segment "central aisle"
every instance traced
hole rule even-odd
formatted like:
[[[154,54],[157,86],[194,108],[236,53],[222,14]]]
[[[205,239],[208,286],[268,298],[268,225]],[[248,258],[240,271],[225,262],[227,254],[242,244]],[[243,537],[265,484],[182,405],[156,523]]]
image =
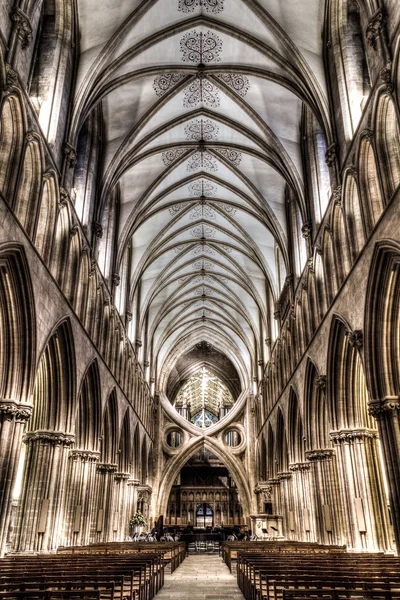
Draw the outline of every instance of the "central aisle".
[[[192,555],[187,557],[174,573],[165,575],[165,585],[156,597],[165,600],[171,599],[202,600],[243,600],[243,596],[238,588],[235,577],[231,574],[221,557],[214,555]]]

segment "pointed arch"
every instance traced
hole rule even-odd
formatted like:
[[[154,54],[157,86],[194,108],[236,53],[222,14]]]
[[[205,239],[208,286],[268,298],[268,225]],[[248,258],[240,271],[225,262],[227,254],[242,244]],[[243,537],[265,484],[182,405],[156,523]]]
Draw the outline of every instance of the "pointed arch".
[[[57,431],[69,433],[72,429],[76,402],[76,379],[75,354],[72,327],[68,319],[60,323],[51,335],[42,354],[37,371],[32,403],[34,407],[32,416],[28,424],[29,431],[44,430]]]
[[[129,408],[126,408],[122,423],[119,437],[118,460],[118,468],[120,472],[127,473],[131,473],[132,465],[132,440],[131,429],[130,412]]]
[[[400,184],[400,132],[398,118],[393,100],[390,95],[381,95],[376,110],[376,136],[378,160],[385,192],[386,202],[389,202]]]
[[[306,368],[304,397],[305,399],[305,408],[304,413],[306,445],[308,451],[330,448],[331,444],[329,437],[330,426],[325,395],[326,377],[320,376],[313,362],[308,357]]]
[[[23,149],[24,137],[26,126],[25,117],[20,99],[17,95],[13,94],[5,97],[1,106],[0,127],[0,193],[11,206],[17,180],[19,167]]]
[[[347,226],[349,234],[350,248],[352,261],[354,261],[365,244],[365,238],[364,217],[360,201],[360,197],[358,191],[357,183],[355,179],[352,175],[348,174],[345,177],[343,196],[343,207]]]
[[[23,249],[13,245],[0,246],[0,398],[10,400],[14,402],[29,402],[33,381],[35,365],[36,329],[36,320],[32,286],[28,267]]]
[[[289,395],[288,414],[288,451],[290,459],[290,463],[295,463],[304,462],[305,458],[304,453],[304,443],[303,424],[298,404],[297,395],[291,386]]]
[[[285,423],[282,411],[279,406],[277,413],[276,426],[276,441],[275,453],[277,464],[277,470],[278,474],[280,473],[287,472],[289,467],[289,457],[287,440]]]
[[[341,318],[335,316],[332,321],[328,349],[327,389],[331,423],[334,430],[338,430],[359,427],[374,428],[373,420],[368,414],[368,394],[363,367],[355,336],[357,336]]]
[[[14,212],[29,237],[32,239],[35,225],[35,221],[39,206],[39,200],[41,191],[42,173],[42,153],[39,141],[30,133],[27,141],[21,168],[21,173],[15,198],[15,203]]]
[[[56,178],[54,172],[49,172],[44,175],[43,180],[41,197],[34,239],[35,246],[46,264],[49,264],[53,240],[55,233],[55,225],[57,210],[57,199],[58,191]]]
[[[115,388],[113,389],[110,394],[106,403],[103,415],[102,424],[101,451],[101,462],[109,464],[116,464],[118,436],[118,405]]]
[[[75,435],[75,444],[77,448],[85,450],[98,451],[100,442],[101,422],[101,390],[99,370],[97,359],[94,359],[90,364],[84,374],[78,399],[78,407],[76,416]]]
[[[383,211],[383,202],[373,146],[367,138],[363,137],[360,144],[359,157],[360,189],[366,219],[367,231],[371,232]]]

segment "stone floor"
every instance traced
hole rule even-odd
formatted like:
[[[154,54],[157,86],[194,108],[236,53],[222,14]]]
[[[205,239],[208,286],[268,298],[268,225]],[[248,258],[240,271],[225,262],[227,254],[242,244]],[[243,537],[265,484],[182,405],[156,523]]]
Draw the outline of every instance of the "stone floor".
[[[173,599],[177,600],[181,599],[192,600],[243,600],[243,596],[238,588],[235,577],[231,573],[219,555],[193,555],[186,558],[180,566],[171,574],[166,574],[164,587],[156,596],[157,600],[163,598],[166,600]]]

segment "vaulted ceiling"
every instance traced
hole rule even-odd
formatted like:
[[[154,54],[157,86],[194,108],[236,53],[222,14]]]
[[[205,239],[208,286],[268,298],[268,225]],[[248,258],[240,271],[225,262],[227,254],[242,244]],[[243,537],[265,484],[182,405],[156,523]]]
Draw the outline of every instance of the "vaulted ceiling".
[[[111,190],[118,184],[120,201],[117,259],[120,263],[127,245],[131,244],[130,298],[132,303],[140,285],[139,338],[147,327],[146,357],[161,370],[198,342],[205,340],[232,358],[241,373],[247,372],[249,382],[267,327],[267,291],[279,297],[274,246],[279,246],[288,271],[288,231],[285,208],[287,189],[296,197],[302,216],[306,214],[300,132],[300,124],[303,104],[313,111],[329,138],[329,131],[322,57],[322,30],[324,3],[319,0],[129,0],[79,0],[80,62],[73,123],[76,132],[95,105],[103,103],[105,153],[101,203],[104,207]]]

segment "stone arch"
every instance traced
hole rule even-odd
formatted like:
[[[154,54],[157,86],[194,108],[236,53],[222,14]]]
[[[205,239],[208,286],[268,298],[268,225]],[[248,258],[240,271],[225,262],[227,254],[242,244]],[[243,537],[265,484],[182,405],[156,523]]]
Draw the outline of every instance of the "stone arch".
[[[343,196],[343,207],[347,226],[349,234],[349,245],[352,260],[354,261],[365,244],[365,238],[364,219],[360,201],[356,179],[348,173],[345,177]]]
[[[327,388],[328,400],[330,411],[330,420],[334,430],[338,430],[359,427],[373,428],[374,424],[368,413],[368,393],[365,380],[364,371],[359,350],[361,342],[360,336],[361,332],[353,332],[343,320],[336,316],[332,322],[328,348]]]
[[[134,468],[134,477],[138,480],[140,480],[140,463],[141,457],[140,432],[139,425],[136,426],[133,438],[133,446]]]
[[[26,119],[19,96],[13,94],[5,97],[1,106],[0,127],[0,193],[11,206],[16,185],[23,148],[24,136],[26,129]]]
[[[326,377],[319,374],[313,362],[308,357],[306,369],[304,398],[305,396],[305,422],[306,444],[307,451],[317,450],[330,448],[331,444],[329,437],[330,426],[328,412],[325,395]]]
[[[277,465],[277,470],[278,474],[287,472],[289,467],[289,454],[287,441],[286,428],[284,419],[282,411],[279,406],[277,413],[276,426],[275,454]]]
[[[118,471],[125,473],[131,473],[132,465],[132,440],[131,429],[130,412],[129,408],[127,408],[124,415],[120,431],[119,439],[118,460]]]
[[[338,98],[341,108],[344,133],[347,142],[352,139],[361,118],[363,106],[367,100],[371,87],[370,77],[368,67],[366,49],[364,43],[364,30],[368,16],[365,13],[364,9],[357,0],[331,0],[331,25],[330,38],[333,50],[336,79],[338,88]]]
[[[98,363],[95,358],[90,364],[84,374],[78,399],[78,407],[76,416],[75,437],[75,446],[80,449],[92,451],[97,451],[99,447],[101,427],[101,389]]]
[[[267,454],[266,465],[267,479],[274,479],[277,473],[275,455],[275,437],[273,429],[271,423],[268,423],[267,434]]]
[[[376,142],[378,161],[381,173],[382,180],[385,190],[386,202],[389,202],[400,184],[400,132],[397,112],[393,100],[390,95],[381,95],[378,101],[375,118]]]
[[[36,339],[35,330],[35,308],[30,277],[25,255],[22,248],[12,245],[0,246],[0,393],[0,398],[9,400],[16,403],[28,402],[33,382],[35,363],[35,345]]]
[[[289,394],[288,415],[288,450],[290,463],[295,463],[304,462],[305,459],[304,454],[304,444],[303,423],[298,404],[297,395],[293,388],[291,386]]]
[[[374,149],[370,141],[364,136],[361,140],[358,159],[359,163],[359,177],[361,198],[363,199],[364,215],[368,234],[371,232],[383,211],[383,202],[380,185],[379,177],[376,164]]]
[[[60,286],[63,286],[65,271],[65,265],[67,262],[69,247],[71,227],[71,217],[69,207],[64,205],[59,205],[53,246],[52,250],[51,271],[54,277]]]
[[[333,246],[332,233],[330,229],[325,229],[323,237],[323,261],[325,278],[324,276],[327,304],[329,306],[336,295],[338,288],[338,283],[335,256]]]
[[[113,389],[109,395],[105,407],[103,414],[102,423],[101,450],[101,455],[100,459],[102,463],[112,464],[116,464],[118,433],[118,405],[115,388]]]
[[[35,246],[46,264],[49,265],[53,240],[55,233],[55,225],[57,209],[58,186],[56,177],[54,172],[48,172],[43,176],[42,190],[38,214],[34,239]]]
[[[228,450],[219,445],[214,439],[210,438],[192,438],[182,451],[173,457],[170,462],[166,465],[163,478],[160,482],[157,498],[155,500],[155,510],[156,514],[166,514],[169,496],[173,483],[186,462],[199,450],[204,446],[208,450],[215,454],[226,466],[229,470],[238,488],[243,508],[244,515],[248,518],[250,516],[252,506],[250,493],[243,468],[231,455]]]
[[[399,337],[400,325],[400,245],[392,241],[384,241],[377,244],[372,260],[368,283],[365,318],[365,335],[366,343],[365,352],[368,381],[372,399],[376,400],[393,397],[398,397],[400,393],[400,341]]]
[[[71,325],[68,319],[60,323],[52,333],[42,353],[38,367],[32,401],[34,406],[33,413],[28,428],[31,432],[44,430],[66,432],[72,432],[73,426],[74,409],[76,400],[75,391],[76,387],[75,382],[76,375],[75,360],[75,352]]]
[[[33,237],[36,216],[38,212],[40,194],[41,192],[43,160],[41,145],[39,140],[31,134],[28,134],[21,169],[15,200],[14,212],[29,237]]]
[[[339,206],[335,206],[332,215],[332,234],[334,249],[336,269],[339,288],[350,271],[350,259],[348,250],[349,246],[347,236],[344,217],[342,208]]]

